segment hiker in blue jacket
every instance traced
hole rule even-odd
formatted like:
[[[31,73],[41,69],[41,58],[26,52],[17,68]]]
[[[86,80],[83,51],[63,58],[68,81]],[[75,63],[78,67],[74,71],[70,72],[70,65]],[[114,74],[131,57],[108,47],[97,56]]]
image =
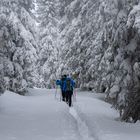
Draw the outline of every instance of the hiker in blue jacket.
[[[62,100],[65,101],[66,101],[66,93],[64,92],[66,92],[64,87],[66,86],[64,86],[67,76],[66,75],[62,75],[61,80],[57,80],[56,83],[56,85],[59,85],[61,89],[62,96]]]
[[[72,103],[72,102],[73,88],[74,90],[75,84],[74,80],[73,80],[69,77],[66,76],[68,75],[63,75],[61,79],[62,80],[57,80],[56,83],[58,86],[59,84],[61,89],[62,95],[62,100],[67,102],[69,105],[70,107]]]

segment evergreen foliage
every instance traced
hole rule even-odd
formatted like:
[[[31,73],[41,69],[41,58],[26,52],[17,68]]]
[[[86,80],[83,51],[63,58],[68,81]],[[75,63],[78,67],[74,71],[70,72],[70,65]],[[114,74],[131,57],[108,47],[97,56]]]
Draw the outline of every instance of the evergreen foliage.
[[[0,68],[1,70],[0,75],[1,79],[0,86],[1,92],[3,92],[7,89],[16,92],[20,94],[24,94],[26,91],[27,85],[30,86],[32,85],[32,73],[35,66],[35,62],[37,61],[37,43],[35,40],[35,26],[33,17],[31,11],[33,5],[31,0],[18,0],[20,1],[14,0],[1,0],[0,3]]]

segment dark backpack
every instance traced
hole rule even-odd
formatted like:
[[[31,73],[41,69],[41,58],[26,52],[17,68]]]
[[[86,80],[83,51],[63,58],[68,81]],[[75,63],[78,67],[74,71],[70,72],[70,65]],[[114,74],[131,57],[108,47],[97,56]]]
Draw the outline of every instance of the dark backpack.
[[[66,81],[66,91],[73,91],[73,87],[72,86],[71,81],[72,80],[68,79]]]
[[[61,78],[62,83],[61,84],[61,89],[64,90],[64,83],[66,79],[67,78]]]

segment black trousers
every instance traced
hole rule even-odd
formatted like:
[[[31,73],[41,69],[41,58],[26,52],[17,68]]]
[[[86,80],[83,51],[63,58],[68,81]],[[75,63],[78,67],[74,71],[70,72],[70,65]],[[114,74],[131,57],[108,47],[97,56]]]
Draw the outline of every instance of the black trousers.
[[[66,101],[71,108],[72,103],[72,99],[73,91],[67,91],[66,94]]]
[[[65,91],[61,91],[62,93],[62,101],[66,101],[66,92]]]

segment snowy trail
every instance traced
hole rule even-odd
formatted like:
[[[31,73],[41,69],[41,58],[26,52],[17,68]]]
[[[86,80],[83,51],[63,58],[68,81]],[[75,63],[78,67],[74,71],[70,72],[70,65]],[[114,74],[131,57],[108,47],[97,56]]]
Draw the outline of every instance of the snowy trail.
[[[54,99],[55,95],[55,90],[37,89],[33,89],[35,90],[30,90],[29,96],[20,96],[11,92],[7,92],[0,97],[0,140],[139,140],[140,136],[140,124],[139,120],[136,124],[123,123],[115,119],[118,117],[118,112],[111,108],[111,105],[101,100],[104,96],[97,94],[92,94],[88,92],[77,92],[77,101],[74,105],[74,107],[70,108],[64,102],[60,102],[60,97],[57,92],[56,100]]]
[[[41,94],[36,96],[30,96],[26,97],[7,92],[8,93],[6,93],[0,97],[0,140],[78,140],[81,138],[77,129],[77,125],[75,120],[69,113],[69,107],[64,103],[54,100],[54,94],[48,93],[47,95],[46,93],[42,95]]]
[[[82,120],[77,112],[74,108],[70,108],[70,111],[69,111],[72,116],[73,116],[77,123],[78,130],[81,137],[81,140],[95,140],[93,137],[89,136],[89,129],[85,122],[83,121]]]

